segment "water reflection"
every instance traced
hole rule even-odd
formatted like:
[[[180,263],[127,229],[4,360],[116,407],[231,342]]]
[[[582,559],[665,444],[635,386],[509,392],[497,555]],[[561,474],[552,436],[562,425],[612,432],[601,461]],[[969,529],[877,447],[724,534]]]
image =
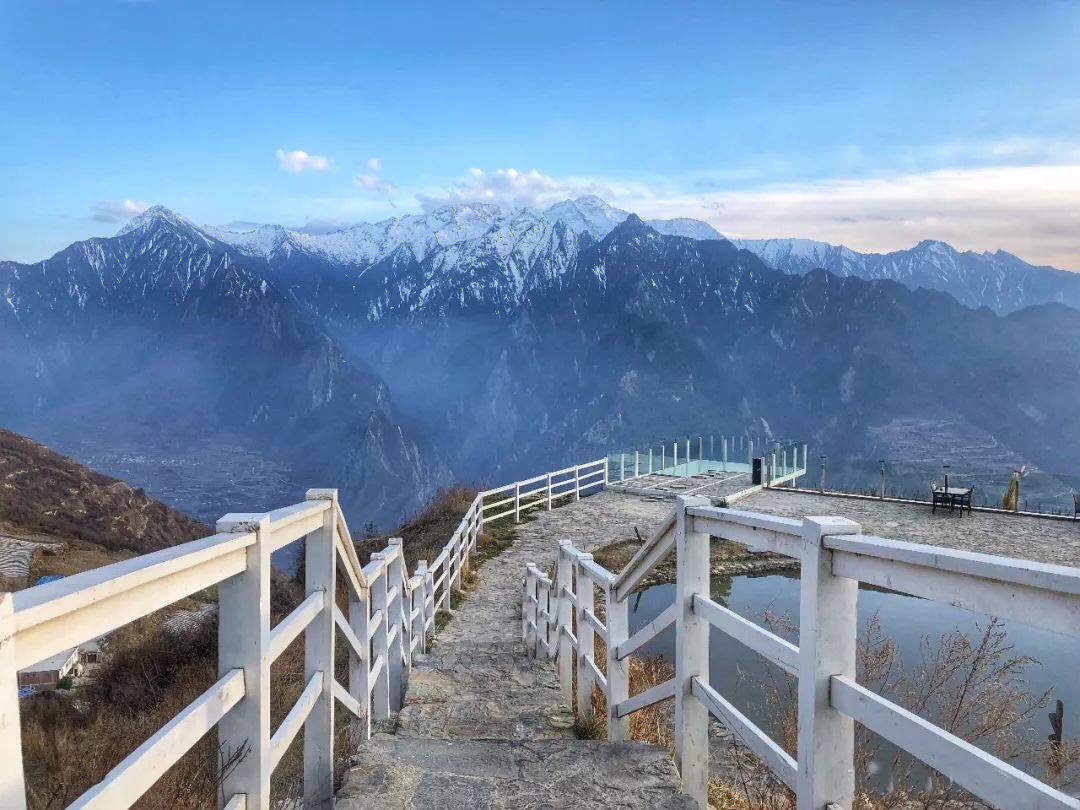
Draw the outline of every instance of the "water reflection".
[[[923,659],[925,641],[935,648],[941,636],[959,631],[976,641],[987,624],[987,617],[946,605],[878,589],[860,587],[858,603],[860,638],[864,635],[868,619],[876,616],[884,633],[896,644],[902,664],[913,673]],[[1071,638],[1011,622],[1006,626],[1013,655],[1031,656],[1041,663],[1025,668],[1022,687],[1035,696],[1049,690],[1051,709],[1057,699],[1064,701],[1064,729],[1080,729],[1080,682],[1073,674],[1080,671],[1080,646]],[[771,711],[767,711],[762,683],[781,684],[783,673],[737,642],[715,630],[710,637],[710,675],[713,686],[755,722],[777,737],[780,729],[770,727]],[[799,582],[797,573],[789,571],[764,575],[711,578],[711,599],[761,625],[768,613],[787,619],[788,631],[772,629],[797,644]],[[671,605],[676,591],[673,584],[645,588],[631,600],[630,632],[635,632]],[[1024,739],[1044,742],[1051,730],[1044,710],[1038,710],[1025,727],[1017,730]],[[641,654],[673,657],[675,640],[673,627],[642,649]],[[888,789],[889,769],[887,765],[893,749],[882,749],[872,771],[877,773],[876,789]],[[1029,765],[1026,769],[1038,778],[1046,778],[1040,767]]]

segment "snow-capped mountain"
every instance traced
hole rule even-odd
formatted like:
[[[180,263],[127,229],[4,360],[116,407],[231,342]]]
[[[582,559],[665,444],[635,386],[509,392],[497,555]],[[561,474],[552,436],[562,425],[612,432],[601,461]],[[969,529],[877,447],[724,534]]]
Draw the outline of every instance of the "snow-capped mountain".
[[[252,255],[269,257],[280,251],[304,251],[337,263],[359,268],[371,265],[405,248],[419,262],[445,248],[485,240],[485,248],[498,245],[497,252],[507,256],[514,252],[514,245],[522,244],[519,254],[534,253],[542,249],[538,241],[541,236],[550,235],[558,223],[577,235],[600,241],[630,213],[614,207],[595,196],[584,196],[558,203],[542,210],[529,208],[506,210],[494,205],[479,203],[447,205],[419,215],[408,215],[375,223],[361,223],[345,227],[314,232],[303,229],[288,229],[278,225],[255,225],[244,223],[222,227],[204,226],[203,230],[212,237]],[[719,239],[723,237],[706,222],[680,218],[668,220],[649,220],[648,224],[660,233],[697,239]],[[457,250],[457,256],[469,253],[468,248]]]
[[[258,263],[169,210],[155,207],[133,220],[114,237],[76,242],[50,259],[31,265],[0,262],[0,362],[6,384],[0,391],[0,413],[5,424],[133,480],[205,520],[214,520],[218,488],[250,474],[252,456],[270,472],[251,485],[252,507],[265,508],[299,496],[313,480],[340,482],[344,507],[357,519],[396,520],[447,481],[446,466],[430,445],[402,424],[384,382],[356,357],[350,357],[292,298],[287,286]],[[217,478],[204,478],[203,457],[221,454]]]
[[[1068,373],[1080,352],[1080,311],[1051,303],[1003,316],[963,306],[951,295],[911,287],[929,286],[920,268],[932,267],[949,289],[980,279],[988,260],[1000,264],[1003,282],[984,288],[1000,305],[1019,289],[1030,304],[1056,293],[1039,279],[1062,280],[1060,271],[1031,267],[1006,254],[959,254],[938,242],[871,260],[846,248],[799,240],[732,243],[696,220],[644,222],[593,197],[542,209],[457,205],[377,223],[314,231],[273,226],[203,228],[164,208],[151,208],[110,238],[79,241],[46,261],[30,265],[0,262],[0,359],[7,384],[0,391],[4,423],[166,495],[180,485],[205,498],[252,477],[252,508],[264,507],[269,493],[324,482],[349,491],[353,514],[393,520],[450,477],[498,481],[522,477],[621,445],[710,425],[729,432],[772,426],[838,452],[866,453],[894,425],[929,419],[1040,464],[1059,468],[1080,453],[1080,428],[1072,414],[1080,380]],[[210,486],[200,462],[209,455],[225,475]],[[145,482],[131,471],[132,458],[154,469]],[[117,446],[123,448],[123,464],[101,463]],[[941,362],[942,346],[963,363]],[[1004,282],[1027,278],[1021,289]]]
[[[568,265],[581,246],[603,239],[630,214],[590,194],[542,209],[522,208],[510,211],[482,203],[448,205],[426,213],[333,229],[289,229],[275,225],[223,228],[203,227],[204,234],[248,254],[274,261],[300,253],[317,261],[348,268],[356,274],[384,262],[415,260],[437,272],[448,271],[460,283],[468,274],[468,268],[502,266],[501,290],[509,283],[517,295],[528,287],[530,275],[546,275]],[[861,253],[841,245],[806,239],[732,239],[734,245],[757,254],[768,265],[788,273],[803,274],[818,267],[842,276],[896,280],[913,289],[921,287],[946,291],[968,307],[988,306],[1001,314],[1044,302],[1057,302],[1080,308],[1080,274],[1031,265],[1004,251],[978,253],[957,251],[943,242],[925,241],[910,249],[885,254]],[[646,220],[657,233],[699,240],[724,239],[712,225],[697,219]],[[421,297],[439,296],[442,276],[425,285]],[[553,257],[546,265],[543,256]]]
[[[807,239],[776,239],[748,240],[734,239],[736,245],[755,253],[771,266],[789,273],[803,274],[820,267],[840,276],[855,276],[866,279],[894,279],[913,289],[922,288],[946,291],[963,304],[972,307],[987,306],[999,313],[1008,313],[1028,306],[1057,301],[1080,309],[1080,274],[1043,266],[1032,265],[1005,251],[987,252],[959,251],[941,241],[925,240],[909,249],[882,254],[857,252],[846,247]]]

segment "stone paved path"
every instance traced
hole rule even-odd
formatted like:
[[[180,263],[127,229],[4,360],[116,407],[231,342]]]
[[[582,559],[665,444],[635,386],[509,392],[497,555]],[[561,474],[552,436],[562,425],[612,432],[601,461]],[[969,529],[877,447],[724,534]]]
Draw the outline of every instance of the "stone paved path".
[[[339,810],[373,810],[377,808],[610,808],[691,808],[694,803],[681,792],[677,772],[664,749],[644,744],[576,740],[572,731],[572,713],[562,699],[552,665],[527,657],[520,638],[520,583],[528,561],[547,569],[554,561],[559,537],[572,537],[579,547],[592,548],[632,536],[634,525],[647,534],[670,508],[670,502],[602,492],[563,509],[536,513],[536,519],[523,526],[513,547],[482,565],[476,585],[437,638],[432,651],[415,659],[406,699],[394,733],[379,734],[362,747],[334,803]],[[610,498],[620,498],[619,509],[611,509]]]
[[[775,489],[759,492],[738,502],[735,508],[797,518],[809,515],[838,515],[860,522],[864,531],[888,538],[1069,566],[1080,566],[1080,521],[1064,520],[976,511],[963,515],[940,508],[934,513],[929,504],[914,504],[824,495]]]

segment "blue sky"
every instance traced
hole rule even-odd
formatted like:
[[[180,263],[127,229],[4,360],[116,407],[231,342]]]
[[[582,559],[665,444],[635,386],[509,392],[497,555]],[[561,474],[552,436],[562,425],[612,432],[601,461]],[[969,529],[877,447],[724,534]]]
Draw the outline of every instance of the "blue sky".
[[[695,216],[734,236],[809,236],[872,250],[899,249],[923,238],[941,238],[970,249],[1006,248],[1026,258],[1080,269],[1080,3],[1070,0],[1015,2],[677,3],[597,2],[405,4],[84,0],[0,0],[0,258],[40,259],[77,238],[113,233],[127,216],[149,203],[164,203],[198,222],[271,221],[288,224],[380,218],[419,210],[448,200],[485,199],[507,205],[544,203],[590,191],[647,216]]]

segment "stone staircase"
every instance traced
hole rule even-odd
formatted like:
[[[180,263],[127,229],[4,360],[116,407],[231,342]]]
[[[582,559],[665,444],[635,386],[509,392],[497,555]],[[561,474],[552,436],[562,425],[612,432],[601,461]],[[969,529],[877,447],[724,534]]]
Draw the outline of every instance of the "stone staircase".
[[[476,588],[466,598],[427,654],[415,656],[405,701],[392,732],[379,733],[363,746],[346,776],[335,805],[338,810],[488,808],[693,808],[693,800],[681,793],[679,776],[665,749],[642,743],[577,740],[572,730],[573,716],[559,689],[553,665],[527,656],[520,638],[520,576],[527,560],[546,565],[554,556],[553,544],[527,537],[483,565]]]
[[[436,650],[415,660],[406,700],[394,732],[377,734],[361,750],[338,793],[337,810],[371,810],[389,808],[614,808],[693,808],[691,799],[681,793],[678,775],[665,750],[648,744],[577,740],[572,731],[573,716],[564,708],[552,666],[528,659],[519,641],[439,644]]]

